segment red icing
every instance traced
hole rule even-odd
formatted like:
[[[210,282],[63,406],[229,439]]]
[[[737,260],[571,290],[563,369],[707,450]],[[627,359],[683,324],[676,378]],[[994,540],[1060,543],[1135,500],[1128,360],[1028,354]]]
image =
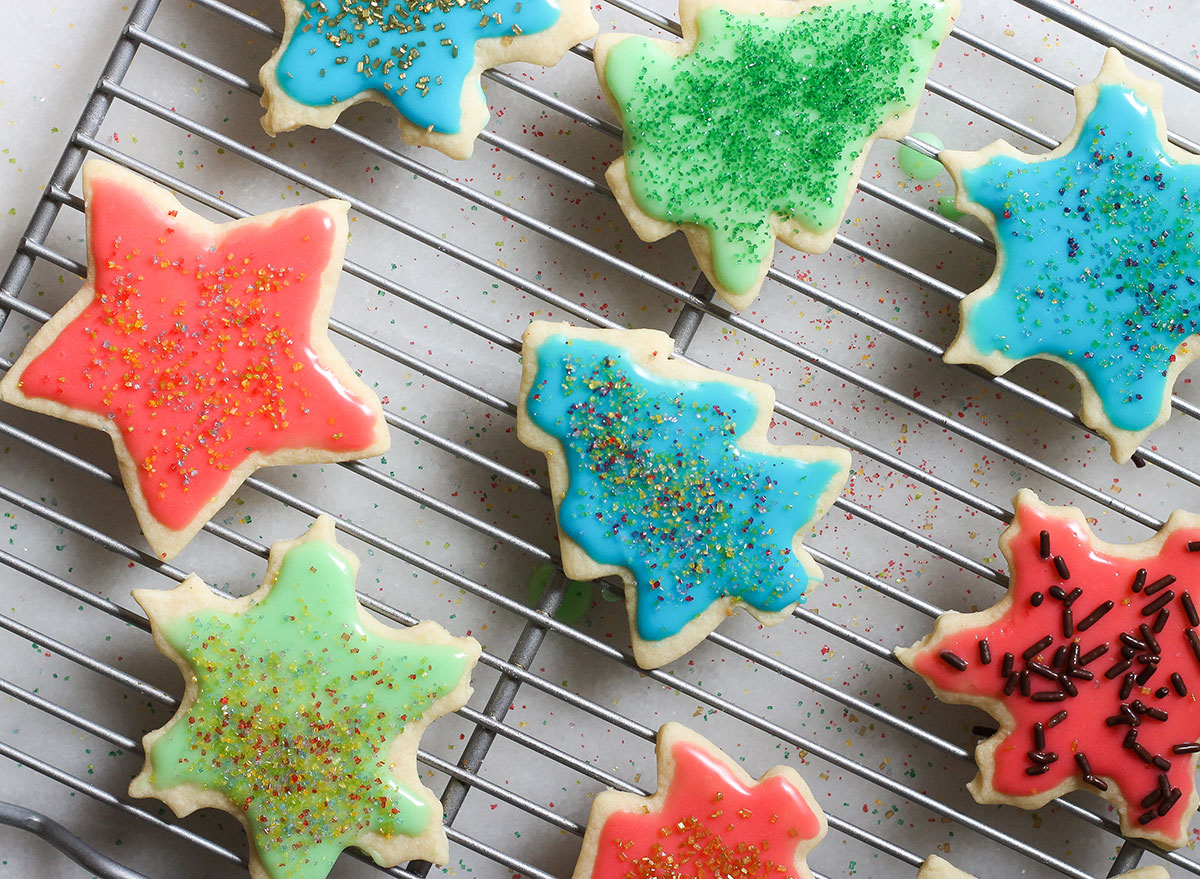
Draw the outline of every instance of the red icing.
[[[371,446],[376,432],[373,408],[336,380],[310,347],[312,313],[320,301],[320,277],[333,253],[335,223],[319,205],[299,209],[268,225],[241,225],[196,232],[145,198],[139,190],[105,178],[94,181],[89,207],[89,245],[95,268],[95,298],[24,371],[20,388],[26,394],[113,419],[137,468],[140,487],[152,515],[168,528],[183,529],[224,486],[232,471],[253,452],[267,454],[287,448],[316,448],[344,454]]]
[[[747,786],[740,781],[723,761],[692,742],[676,742],[672,749],[675,767],[662,811],[649,813],[616,812],[608,817],[601,832],[592,879],[704,879],[731,876],[759,879],[802,876],[795,868],[796,846],[821,834],[820,820],[797,788],[780,776]]]
[[[1200,552],[1190,552],[1187,543],[1200,540],[1200,529],[1179,529],[1168,536],[1160,554],[1134,559],[1115,557],[1095,549],[1091,533],[1072,519],[1064,519],[1029,504],[1018,504],[1016,519],[1019,528],[1010,541],[1013,606],[995,623],[984,628],[968,628],[917,653],[914,669],[944,691],[990,697],[1002,701],[1014,717],[1017,727],[997,748],[993,786],[998,793],[1014,796],[1038,795],[1073,777],[1089,788],[1075,754],[1084,752],[1093,776],[1114,781],[1127,804],[1128,820],[1173,837],[1185,836],[1194,781],[1191,755],[1173,753],[1173,746],[1200,738],[1200,645],[1194,650],[1187,635],[1190,625],[1182,595],[1187,590],[1200,607]],[[1034,702],[1032,694],[1064,688],[1039,674],[1030,674],[1031,697],[1022,696],[1019,687],[1006,697],[1001,670],[1006,652],[1014,653],[1016,672],[1029,667],[1022,654],[1048,634],[1054,641],[1031,659],[1052,666],[1058,647],[1078,643],[1082,656],[1107,641],[1109,650],[1086,665],[1094,680],[1070,677],[1079,695],[1056,702]],[[1104,674],[1122,661],[1120,634],[1127,633],[1143,640],[1140,625],[1154,626],[1158,611],[1143,615],[1142,610],[1171,590],[1175,595],[1163,605],[1170,613],[1160,633],[1151,633],[1160,648],[1158,670],[1122,700],[1123,671],[1110,678]],[[1161,770],[1124,744],[1133,724],[1107,725],[1106,718],[1121,715],[1121,704],[1129,705],[1138,719],[1136,740],[1150,757],[1157,755],[1171,764],[1166,774],[1170,787],[1180,789],[1175,803],[1163,817],[1156,814],[1160,800],[1143,807],[1142,801],[1158,787]],[[1045,750],[1059,756],[1044,774],[1030,775],[1025,771],[1036,765],[1029,752],[1035,750],[1034,723],[1045,723],[1064,709],[1068,718],[1045,730]],[[1056,584],[1068,593],[1077,586],[1084,591],[1072,604],[1073,637],[1064,636],[1063,603],[1048,592]],[[1150,595],[1132,590],[1142,567],[1147,585],[1170,573],[1179,579]],[[1114,608],[1081,633],[1078,625],[1108,599]],[[947,649],[968,662],[967,669],[958,672],[940,655]],[[1128,671],[1140,674],[1148,666],[1137,658],[1154,652],[1138,650]],[[1165,721],[1147,715],[1131,704],[1137,699],[1146,708],[1167,713]],[[1050,560],[1041,557],[1041,531],[1049,532]],[[993,661],[983,664],[978,647],[986,637]],[[1069,577],[1061,578],[1052,557],[1062,555]],[[1182,697],[1171,681],[1176,672],[1188,693]],[[1045,596],[1039,608],[1030,603],[1035,591]]]

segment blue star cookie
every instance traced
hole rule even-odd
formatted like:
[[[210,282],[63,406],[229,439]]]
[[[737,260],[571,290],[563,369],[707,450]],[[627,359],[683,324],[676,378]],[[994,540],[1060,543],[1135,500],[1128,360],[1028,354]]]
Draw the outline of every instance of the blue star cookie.
[[[580,581],[619,573],[625,583],[635,659],[644,668],[656,668],[682,655],[706,637],[739,604],[766,625],[784,620],[822,575],[800,540],[835,500],[848,478],[849,453],[835,448],[773,445],[765,437],[775,400],[770,387],[669,358],[674,344],[666,334],[651,330],[582,330],[563,324],[533,322],[524,335],[524,376],[519,401],[518,435],[525,444],[547,454],[566,574]]]
[[[490,118],[478,76],[486,68],[517,59],[551,66],[571,47],[596,33],[597,27],[584,0],[282,0],[287,24],[281,45],[259,73],[263,88],[264,128],[272,135],[306,124],[329,128],[347,107],[368,99],[398,110],[403,139],[411,143],[430,145],[457,159],[470,156],[475,138]]]
[[[1200,329],[1200,210],[1200,161],[1168,144],[1159,86],[1132,76],[1118,52],[1110,50],[1097,80],[1076,90],[1077,126],[1058,148],[1042,157],[1030,157],[1001,142],[975,153],[943,152],[940,157],[957,182],[957,208],[978,216],[992,228],[999,255],[990,281],[963,300],[960,333],[945,354],[947,362],[976,363],[1000,375],[1027,358],[1047,359],[1065,365],[1081,383],[1081,420],[1109,441],[1115,461],[1127,461],[1144,437],[1168,419],[1174,379],[1200,352],[1193,338]]]

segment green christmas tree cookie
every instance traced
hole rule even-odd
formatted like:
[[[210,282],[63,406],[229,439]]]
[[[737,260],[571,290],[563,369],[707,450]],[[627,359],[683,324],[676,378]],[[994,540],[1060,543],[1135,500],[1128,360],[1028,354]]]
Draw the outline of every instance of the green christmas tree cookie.
[[[668,42],[621,34],[600,36],[595,45],[595,60],[602,89],[624,125],[624,154],[609,167],[607,179],[636,233],[649,242],[683,229],[700,266],[718,292],[734,307],[746,307],[756,296],[769,267],[775,239],[813,254],[828,250],[846,211],[870,146],[877,137],[900,139],[910,130],[928,70],[960,7],[957,0],[680,0],[683,42]]]

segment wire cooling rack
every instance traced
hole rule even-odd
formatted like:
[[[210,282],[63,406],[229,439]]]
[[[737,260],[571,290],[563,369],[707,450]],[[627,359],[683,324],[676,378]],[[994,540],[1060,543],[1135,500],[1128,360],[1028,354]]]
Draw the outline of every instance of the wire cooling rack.
[[[211,584],[240,595],[257,585],[270,541],[296,536],[321,511],[337,513],[341,540],[363,558],[359,595],[368,608],[402,626],[430,617],[485,644],[471,705],[432,727],[418,757],[427,782],[442,794],[452,851],[448,875],[569,876],[592,795],[605,787],[644,793],[654,787],[653,735],[665,719],[687,721],[758,774],[777,761],[798,766],[829,816],[831,834],[810,859],[819,876],[907,877],[934,850],[982,876],[1098,876],[1164,860],[1175,874],[1200,875],[1191,846],[1169,855],[1124,842],[1103,802],[1075,794],[1036,812],[975,805],[964,791],[980,713],[936,703],[890,651],[925,634],[942,608],[969,610],[995,602],[1007,581],[994,549],[1016,487],[1034,487],[1048,501],[1079,504],[1109,540],[1143,539],[1176,506],[1200,508],[1196,435],[1200,401],[1185,380],[1173,401],[1174,417],[1121,469],[1071,413],[1078,390],[1056,369],[1023,367],[1003,379],[939,362],[957,321],[957,301],[990,272],[991,246],[981,228],[949,221],[932,209],[948,180],[918,186],[894,172],[894,145],[878,144],[832,253],[816,258],[781,249],[756,307],[734,314],[713,301],[679,237],[649,246],[635,240],[600,180],[621,136],[599,98],[586,45],[548,72],[519,67],[486,73],[494,119],[469,163],[402,146],[383,108],[358,108],[330,131],[304,129],[270,141],[257,129],[257,68],[279,40],[280,11],[274,1],[138,0],[0,286],[0,368],[7,369],[26,339],[76,288],[85,271],[77,171],[88,154],[120,163],[168,187],[216,220],[330,195],[352,202],[352,239],[331,330],[349,360],[382,394],[394,444],[386,457],[346,465],[260,471],[172,565],[145,553],[104,437],[6,406],[1,417],[0,506],[8,526],[0,588],[3,798],[55,817],[112,861],[21,808],[0,810],[0,819],[49,837],[98,875],[238,876],[246,847],[237,823],[215,812],[177,821],[156,802],[128,800],[123,791],[140,764],[140,735],[169,718],[181,688],[175,668],[155,653],[129,588],[171,586],[194,569]],[[682,357],[770,382],[779,393],[774,440],[841,444],[856,454],[852,485],[808,544],[828,578],[790,623],[764,631],[745,616],[733,617],[688,657],[653,673],[633,665],[622,607],[601,589],[586,621],[569,626],[553,618],[566,588],[560,573],[533,605],[524,588],[534,566],[558,563],[543,463],[514,439],[520,331],[535,315],[600,326],[654,326],[672,332]],[[1062,0],[970,0],[930,79],[919,125],[966,149],[1002,135],[1034,151],[1052,147],[1073,121],[1070,89],[1097,73],[1104,45],[1116,45],[1165,86],[1173,142],[1198,154],[1200,81],[1183,8],[1134,13],[1132,0],[1098,0],[1084,6],[1142,26],[1154,45]],[[678,34],[671,8],[610,0],[595,7],[603,28]],[[3,862],[26,875],[63,874],[61,856],[23,836]],[[379,869],[350,853],[334,875],[372,875]],[[384,873],[424,877],[430,865],[415,862]]]

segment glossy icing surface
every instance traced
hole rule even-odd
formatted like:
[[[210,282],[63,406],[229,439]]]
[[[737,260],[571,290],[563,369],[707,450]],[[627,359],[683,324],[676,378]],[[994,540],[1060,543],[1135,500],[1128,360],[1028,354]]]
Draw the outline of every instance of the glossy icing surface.
[[[796,845],[817,837],[821,830],[819,820],[798,789],[779,776],[749,785],[742,783],[723,762],[692,742],[676,742],[670,751],[676,762],[667,796],[660,812],[615,812],[609,816],[601,832],[592,879],[708,879],[731,876],[747,879],[801,879],[795,864]]]
[[[766,455],[741,449],[736,442],[755,422],[758,407],[748,392],[722,381],[698,382],[667,380],[636,365],[622,347],[555,335],[537,347],[538,372],[525,404],[531,421],[563,444],[571,480],[558,512],[560,527],[597,562],[628,567],[637,581],[637,629],[641,639],[658,640],[675,634],[722,596],[733,595],[755,608],[774,612],[803,599],[811,577],[792,553],[793,535],[817,517],[819,497],[843,470],[833,460],[806,462],[784,455]]]
[[[722,286],[739,293],[752,288],[763,263],[770,260],[773,237],[768,220],[770,212],[823,234],[841,221],[857,162],[880,124],[917,102],[936,49],[948,27],[949,12],[942,0],[851,0],[811,8],[789,17],[733,13],[714,5],[697,15],[698,39],[692,52],[676,57],[641,37],[626,38],[609,51],[603,75],[623,118],[627,174],[636,203],[647,215],[663,221],[698,225],[709,231],[715,271]]]
[[[354,590],[353,568],[334,544],[309,539],[288,551],[267,598],[244,613],[202,612],[164,624],[160,632],[191,667],[199,684],[195,704],[159,738],[149,753],[155,787],[191,784],[220,792],[245,811],[253,845],[264,868],[273,879],[307,879],[326,876],[339,852],[367,831],[387,836],[420,834],[430,823],[430,806],[391,774],[390,744],[436,700],[457,687],[468,668],[467,658],[453,647],[396,640],[375,635],[362,625]]]
[[[1198,331],[1200,255],[1197,239],[1200,166],[1181,164],[1168,156],[1157,134],[1155,116],[1130,88],[1112,83],[1103,85],[1075,146],[1065,157],[1033,163],[1000,155],[962,174],[966,194],[993,214],[1004,261],[997,291],[967,310],[966,333],[982,354],[998,352],[1017,360],[1043,354],[1062,358],[1085,372],[1109,420],[1119,429],[1133,431],[1147,429],[1158,417],[1167,388],[1167,372],[1179,345]]]
[[[1115,783],[1127,801],[1130,820],[1172,836],[1185,835],[1190,813],[1186,806],[1194,789],[1193,756],[1188,747],[1200,737],[1200,634],[1192,596],[1200,582],[1200,550],[1200,529],[1178,529],[1170,535],[1159,555],[1127,559],[1097,550],[1087,528],[1031,505],[1017,505],[1019,532],[1010,542],[1013,605],[996,623],[935,640],[919,653],[912,668],[945,692],[998,699],[1017,723],[996,751],[993,787],[1002,795],[1027,796],[1050,790],[1071,777],[1095,788]]]
[[[405,118],[420,127],[447,134],[459,133],[461,122],[461,99],[465,80],[475,64],[475,41],[538,33],[551,27],[558,20],[561,10],[554,0],[331,0],[306,0],[306,8],[277,66],[276,78],[282,89],[296,101],[312,106],[326,106],[344,101],[369,88],[385,96]]]
[[[288,448],[316,448],[343,454],[368,447],[374,442],[376,417],[372,407],[345,388],[318,358],[310,345],[312,314],[320,299],[320,275],[330,258],[335,225],[319,205],[300,209],[269,226],[229,226],[211,235],[194,232],[146,200],[140,191],[109,179],[95,180],[89,205],[89,245],[95,269],[95,298],[22,373],[20,388],[27,395],[100,415],[121,426],[121,437],[137,467],[139,485],[152,516],[169,528],[183,529],[225,485],[232,471],[255,451],[265,454]]]

